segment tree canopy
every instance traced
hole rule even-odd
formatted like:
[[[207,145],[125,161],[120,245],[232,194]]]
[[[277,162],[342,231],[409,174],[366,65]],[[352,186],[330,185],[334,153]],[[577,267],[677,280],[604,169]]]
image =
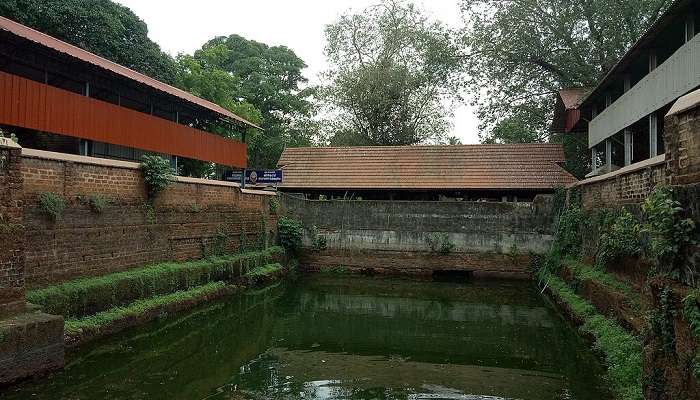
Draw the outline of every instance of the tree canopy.
[[[168,55],[162,52],[159,46],[148,38],[148,30],[146,24],[142,21],[128,8],[109,0],[2,0],[0,4],[0,15],[18,22],[140,72],[167,83],[175,82],[176,68],[175,61]]]
[[[673,0],[634,0],[622,1],[600,0],[514,0],[510,1],[462,0],[462,10],[466,26],[463,33],[465,52],[463,56],[469,76],[467,82],[471,92],[479,94],[471,99],[477,107],[482,141],[503,142],[526,140],[522,135],[512,135],[514,124],[526,129],[527,140],[547,141],[547,131],[554,106],[555,93],[563,88],[593,86],[615,63],[632,43],[636,41]]]
[[[327,82],[322,91],[322,97],[332,119],[330,125],[330,143],[340,145],[409,145],[443,138],[450,126],[450,101],[459,97],[461,64],[458,48],[449,30],[441,23],[429,20],[422,11],[410,3],[398,0],[385,0],[358,13],[347,13],[326,27],[326,54],[331,68],[323,74]]]
[[[265,131],[253,130],[248,131],[249,165],[257,167],[274,167],[285,146],[311,145],[316,130],[312,117],[313,107],[311,100],[313,90],[304,88],[307,81],[301,71],[307,66],[293,51],[283,46],[270,46],[235,35],[226,37],[217,37],[204,44],[193,56],[183,55],[178,57],[180,68],[178,83],[185,89],[230,109],[243,117],[252,116],[252,120],[263,127]]]

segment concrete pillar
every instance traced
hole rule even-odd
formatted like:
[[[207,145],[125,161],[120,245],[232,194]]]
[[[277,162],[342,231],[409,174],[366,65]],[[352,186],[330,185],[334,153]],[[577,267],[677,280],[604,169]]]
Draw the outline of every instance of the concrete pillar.
[[[612,140],[610,139],[606,139],[605,144],[605,163],[608,169],[609,173],[612,169]]]
[[[658,121],[656,113],[651,113],[648,118],[649,124],[649,150],[650,158],[654,157],[658,155],[658,145],[657,147],[658,139]]]
[[[633,135],[631,131],[625,129],[624,134],[624,160],[625,166],[632,164],[633,150]]]

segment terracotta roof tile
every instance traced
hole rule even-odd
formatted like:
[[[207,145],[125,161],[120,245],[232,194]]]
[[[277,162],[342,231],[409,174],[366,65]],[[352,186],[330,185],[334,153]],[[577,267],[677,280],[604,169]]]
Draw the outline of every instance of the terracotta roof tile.
[[[284,151],[277,166],[284,168],[283,188],[349,189],[403,189],[410,190],[433,189],[550,189],[576,182],[575,178],[557,164],[564,161],[564,153],[561,145],[547,144],[519,144],[513,145],[406,146],[382,147],[289,148]]]

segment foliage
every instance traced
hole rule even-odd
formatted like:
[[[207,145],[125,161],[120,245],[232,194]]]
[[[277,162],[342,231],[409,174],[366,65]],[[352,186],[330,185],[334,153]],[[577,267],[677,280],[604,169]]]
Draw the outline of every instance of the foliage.
[[[256,280],[267,277],[276,273],[283,269],[282,265],[278,263],[274,263],[272,264],[268,264],[254,268],[245,274],[245,276],[251,279]]]
[[[171,183],[172,179],[172,169],[168,160],[160,156],[154,155],[144,155],[140,167],[142,171],[147,189],[148,196],[151,200]]]
[[[301,222],[292,218],[287,217],[283,217],[278,220],[278,236],[280,244],[287,250],[293,253],[297,252],[301,249],[302,243],[303,227]]]
[[[327,248],[327,240],[325,236],[319,234],[317,226],[312,226],[311,230],[312,244],[312,248],[317,251],[326,250]]]
[[[143,316],[152,311],[174,304],[189,302],[198,300],[221,291],[226,288],[225,282],[212,282],[207,284],[186,290],[139,300],[125,306],[116,307],[100,312],[96,314],[77,319],[70,318],[65,320],[65,331],[67,335],[74,335],[81,334],[86,332],[97,333],[102,329],[118,321],[130,318],[137,318]]]
[[[115,306],[127,304],[137,298],[145,298],[187,289],[214,281],[232,282],[252,269],[275,260],[284,250],[279,247],[272,247],[267,250],[217,257],[182,263],[162,263],[97,277],[84,278],[37,290],[32,290],[27,293],[28,301],[42,306],[46,312],[73,317],[77,317],[108,309]]]
[[[269,200],[269,210],[270,214],[277,214],[278,211],[280,207],[280,203],[278,198],[276,197],[271,197]]]
[[[456,245],[451,241],[448,233],[440,232],[435,232],[427,235],[426,239],[430,248],[432,252],[443,254],[448,254],[455,250]]]
[[[334,120],[328,126],[331,145],[408,145],[441,139],[449,129],[450,102],[458,100],[462,81],[462,62],[458,56],[458,48],[449,29],[439,22],[431,21],[422,10],[403,0],[385,0],[356,13],[348,12],[326,27],[326,53],[330,67],[324,74],[327,82],[320,95]]]
[[[463,17],[468,23],[463,32],[463,39],[466,52],[463,56],[467,70],[467,84],[474,96],[472,102],[477,108],[477,114],[481,122],[482,140],[497,138],[497,127],[504,121],[515,121],[530,134],[534,131],[543,141],[551,120],[555,94],[562,88],[593,86],[617,61],[628,48],[637,40],[673,0],[624,1],[594,0],[579,1],[533,0],[497,1],[487,0],[461,0]]]
[[[167,83],[173,83],[175,78],[175,63],[172,58],[160,50],[159,46],[149,39],[147,26],[128,8],[109,0],[2,0],[0,4],[0,15],[6,17],[40,31],[82,48],[125,66]]]
[[[91,195],[88,199],[88,203],[92,211],[99,214],[103,212],[105,208],[111,205],[111,200],[105,196],[100,194]]]
[[[247,120],[263,127],[265,131],[246,129],[249,165],[271,168],[275,166],[284,147],[307,146],[313,143],[316,131],[311,100],[315,90],[301,87],[307,82],[301,71],[307,66],[292,50],[283,46],[270,46],[235,35],[218,37],[207,42],[193,56],[185,55],[178,57],[179,64],[178,81],[180,86],[193,93],[221,105]],[[221,132],[225,137],[231,132]]]
[[[62,215],[65,209],[66,205],[64,200],[58,195],[54,193],[50,192],[46,192],[39,195],[39,203],[40,209],[54,221],[57,221]]]
[[[208,256],[221,256],[225,254],[226,248],[226,244],[228,241],[229,237],[225,227],[220,225],[218,228],[212,244],[211,250]]]
[[[600,269],[592,267],[576,261],[566,260],[565,263],[574,274],[577,279],[581,281],[588,280],[593,281],[610,289],[622,293],[630,300],[637,302],[639,299],[639,294],[632,289],[629,285],[619,280],[612,275],[607,273]]]
[[[683,274],[679,265],[683,250],[690,244],[694,243],[692,235],[696,225],[692,219],[682,217],[683,209],[678,201],[673,199],[672,189],[667,187],[657,187],[647,198],[642,207],[646,219],[641,231],[649,236],[648,253],[656,262],[658,271],[669,273],[672,277],[677,279],[683,277],[687,279],[693,279],[692,272]]]
[[[541,269],[538,275],[541,282],[545,284],[560,301],[566,304],[573,314],[584,322],[580,329],[595,338],[594,347],[604,355],[607,367],[608,378],[619,399],[627,400],[643,400],[641,379],[642,375],[642,346],[640,340],[627,332],[615,322],[597,313],[594,306],[577,295],[562,280],[543,269]]]
[[[144,216],[146,224],[151,225],[153,225],[157,223],[157,216],[155,208],[151,203],[143,203],[142,207],[144,212]]]
[[[581,253],[582,239],[582,225],[584,221],[584,213],[580,206],[573,202],[561,212],[559,219],[555,245],[562,256],[577,256]]]
[[[700,307],[697,302],[700,298],[700,294],[697,290],[692,292],[682,300],[683,306],[683,315],[685,319],[689,324],[691,333],[696,341],[700,341]],[[692,362],[692,371],[696,379],[700,381],[700,350],[696,350],[696,354]]]
[[[601,267],[607,266],[609,262],[628,256],[633,256],[641,253],[641,245],[639,237],[640,230],[640,226],[635,217],[627,210],[623,210],[614,217],[608,226],[604,227],[599,239],[598,250],[596,258],[596,264]]]

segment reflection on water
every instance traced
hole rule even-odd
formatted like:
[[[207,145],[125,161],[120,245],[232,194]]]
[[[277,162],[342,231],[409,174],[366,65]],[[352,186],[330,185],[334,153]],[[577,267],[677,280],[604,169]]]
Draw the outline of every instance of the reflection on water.
[[[241,295],[174,320],[164,320],[90,346],[73,355],[65,370],[40,383],[28,383],[5,394],[10,399],[314,399],[448,399],[471,400],[524,399],[609,399],[601,378],[602,369],[586,345],[528,283],[503,281],[468,283],[435,282],[348,276],[310,276],[295,282]]]

